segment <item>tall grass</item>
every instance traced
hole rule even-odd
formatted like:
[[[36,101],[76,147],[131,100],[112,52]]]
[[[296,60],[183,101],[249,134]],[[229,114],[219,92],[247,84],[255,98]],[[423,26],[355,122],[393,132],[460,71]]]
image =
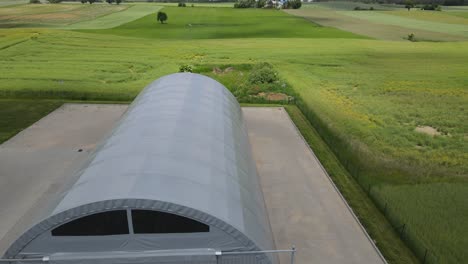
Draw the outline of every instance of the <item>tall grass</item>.
[[[344,167],[368,195],[390,222],[395,231],[422,263],[461,263],[468,258],[465,250],[468,246],[468,240],[459,235],[468,233],[468,227],[464,222],[468,217],[467,205],[468,197],[468,181],[462,184],[458,183],[444,183],[422,184],[415,182],[409,185],[392,185],[384,184],[377,179],[392,179],[399,178],[403,180],[414,179],[415,174],[421,174],[417,179],[422,180],[421,176],[430,172],[433,173],[434,168],[425,168],[421,166],[412,166],[402,165],[401,161],[389,159],[378,153],[373,153],[358,142],[354,142],[349,139],[340,137],[297,95],[295,102],[297,106],[312,124],[320,136],[328,145]],[[453,218],[447,218],[450,214]],[[437,181],[441,179],[431,179]],[[431,219],[429,223],[426,219]]]
[[[325,143],[316,129],[311,124],[298,107],[294,105],[288,105],[286,109],[291,118],[324,167],[351,207],[384,256],[389,263],[404,263],[406,264],[419,262],[410,250],[404,245],[397,232],[387,220],[384,215],[380,213],[374,202],[370,198],[366,192],[349,173],[343,166],[326,143]]]

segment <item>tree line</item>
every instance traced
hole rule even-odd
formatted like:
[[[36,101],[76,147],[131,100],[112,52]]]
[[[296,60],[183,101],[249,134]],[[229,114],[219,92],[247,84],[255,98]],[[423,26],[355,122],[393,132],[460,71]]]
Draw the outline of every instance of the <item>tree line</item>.
[[[92,4],[96,2],[106,2],[110,4],[114,3],[119,4],[123,2],[123,0],[86,0],[68,0],[66,1],[75,2],[80,2],[83,4],[87,3]],[[47,0],[48,2],[52,4],[60,3],[64,0]],[[40,0],[30,0],[30,3],[40,3]]]
[[[468,5],[468,0],[413,0],[414,5],[431,5],[435,6],[439,5],[454,6]],[[359,1],[347,1],[350,2],[362,2],[371,4],[375,3],[384,4],[398,4],[405,5],[407,1],[405,0],[361,0]],[[344,1],[342,0],[314,0],[317,2],[325,2],[340,1]]]

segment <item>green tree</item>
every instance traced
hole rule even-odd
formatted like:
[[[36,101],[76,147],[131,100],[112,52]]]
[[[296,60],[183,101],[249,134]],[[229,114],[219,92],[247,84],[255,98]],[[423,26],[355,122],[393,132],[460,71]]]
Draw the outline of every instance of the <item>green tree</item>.
[[[92,4],[97,1],[95,0],[88,0],[89,4]]]
[[[111,4],[115,1],[113,0],[107,0],[105,1],[109,4]]]
[[[256,1],[254,0],[237,0],[239,1],[234,4],[234,8],[254,8],[256,5]]]
[[[162,24],[164,24],[165,21],[167,21],[168,17],[166,13],[159,11],[157,14],[157,21],[158,21]]]
[[[407,10],[410,11],[410,9],[414,7],[414,4],[412,0],[406,0],[405,3],[405,8],[409,9]]]
[[[115,0],[116,4],[119,5],[122,1],[123,0]]]
[[[266,0],[258,0],[256,3],[256,7],[258,8],[262,8],[265,7],[266,3]]]
[[[48,0],[49,3],[53,4],[62,2],[62,0]]]
[[[282,7],[284,9],[299,9],[302,5],[302,4],[301,0],[289,0],[285,2]]]

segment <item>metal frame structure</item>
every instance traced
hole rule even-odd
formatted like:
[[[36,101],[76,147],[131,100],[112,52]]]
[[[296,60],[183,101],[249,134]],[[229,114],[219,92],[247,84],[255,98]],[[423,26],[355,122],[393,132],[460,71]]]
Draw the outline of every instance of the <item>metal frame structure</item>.
[[[269,254],[277,254],[290,253],[290,264],[295,264],[295,255],[297,251],[294,245],[291,249],[283,250],[274,250],[252,251],[245,251],[229,252],[225,252],[212,250],[208,250],[204,253],[214,256],[216,260],[216,264],[223,264],[223,256],[230,256],[243,255],[241,256],[250,255],[256,255],[254,256]],[[51,256],[44,256],[40,258],[22,259],[0,259],[0,263],[6,263],[4,262],[13,263],[31,263],[29,262],[38,263],[51,263]],[[185,256],[189,256],[193,252],[187,251],[185,252],[181,251],[180,254]],[[90,261],[89,256],[82,256],[82,259],[87,259],[85,260]],[[122,254],[136,254],[134,253],[128,252]],[[245,264],[249,262],[241,262],[241,264]],[[174,254],[174,252],[171,253]]]

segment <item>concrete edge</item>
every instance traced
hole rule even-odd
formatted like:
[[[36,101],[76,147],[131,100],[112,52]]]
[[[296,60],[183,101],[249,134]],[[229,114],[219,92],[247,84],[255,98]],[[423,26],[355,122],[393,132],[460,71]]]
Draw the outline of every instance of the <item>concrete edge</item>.
[[[101,103],[83,102],[67,102],[65,101],[59,106],[47,114],[43,116],[28,126],[24,128],[13,136],[11,137],[7,140],[2,143],[0,143],[0,146],[2,146],[9,141],[24,133],[29,128],[35,125],[41,121],[42,120],[46,118],[53,113],[61,109],[63,109],[68,105],[127,105],[127,106],[131,104],[126,103],[118,104],[120,103],[108,103],[110,104],[104,103],[106,104]]]
[[[44,119],[54,112],[65,107],[65,102],[58,107],[53,110],[40,118],[34,122],[32,123],[28,126],[24,128],[14,135],[5,141],[1,143],[0,142],[0,147],[6,145],[4,144],[12,140],[20,135],[24,134],[27,129],[35,125],[40,122],[40,121]]]
[[[359,219],[355,214],[353,210],[339,190],[328,173],[319,160],[310,146],[305,139],[302,134],[293,121],[284,107],[277,107],[282,109],[282,110],[287,116],[289,120],[311,153],[314,158],[318,163],[332,185],[335,190],[338,194],[353,217],[360,227],[362,231],[365,235],[381,259],[382,259],[383,263],[388,264],[388,263],[385,258],[380,251],[362,224],[359,220]]]
[[[276,239],[275,241],[273,230],[271,224],[269,210],[265,200],[265,196],[263,190],[261,179],[259,175],[257,165],[255,164],[256,177],[260,187],[260,190],[262,194],[262,200],[264,204],[267,214],[266,216],[268,223],[274,248],[271,250],[277,250]],[[248,134],[248,129],[247,125],[245,121],[245,118],[243,110],[244,107],[241,106],[240,109],[241,109],[242,117],[243,120],[245,125],[245,129],[247,133],[247,138],[249,145],[249,149],[253,159],[255,160],[254,156],[251,142],[250,138]],[[244,108],[248,108],[250,107],[246,107]]]

